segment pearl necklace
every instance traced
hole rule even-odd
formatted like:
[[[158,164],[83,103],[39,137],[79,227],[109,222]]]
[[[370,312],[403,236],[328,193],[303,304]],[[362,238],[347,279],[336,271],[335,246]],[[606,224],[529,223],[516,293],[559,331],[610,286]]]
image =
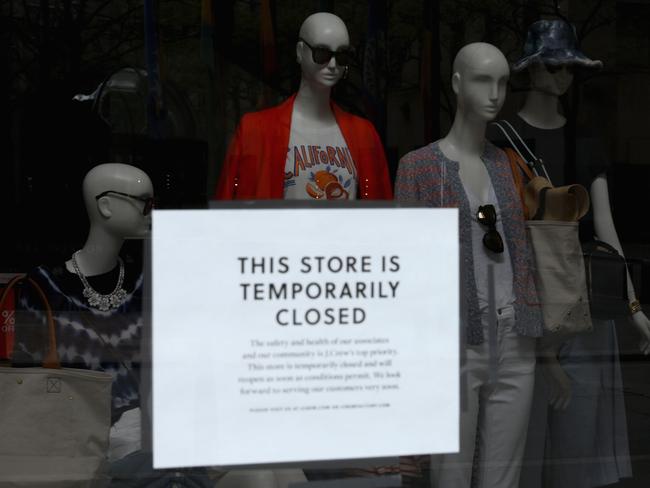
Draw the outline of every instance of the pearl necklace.
[[[108,311],[117,308],[123,304],[127,297],[127,292],[122,288],[124,276],[124,264],[122,260],[118,255],[117,259],[120,267],[118,281],[113,291],[108,295],[101,294],[92,288],[86,277],[80,271],[76,258],[80,251],[76,251],[72,256],[71,260],[74,271],[80,279],[84,287],[83,294],[87,299],[89,305],[101,311]]]

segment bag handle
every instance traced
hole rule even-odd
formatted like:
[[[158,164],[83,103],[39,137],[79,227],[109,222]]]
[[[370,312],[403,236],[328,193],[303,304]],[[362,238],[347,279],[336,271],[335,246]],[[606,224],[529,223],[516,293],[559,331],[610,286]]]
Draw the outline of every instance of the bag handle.
[[[57,369],[61,368],[60,360],[58,355],[54,321],[51,307],[47,298],[44,292],[38,283],[24,274],[22,274],[11,279],[4,288],[0,297],[0,307],[2,306],[9,292],[15,285],[21,281],[29,283],[39,296],[44,306],[48,329],[48,350],[44,356],[42,363],[44,368]]]
[[[532,151],[522,138],[514,127],[507,120],[503,119],[503,120],[492,122],[492,125],[496,126],[505,136],[513,148],[529,168],[534,172],[535,176],[539,176],[537,169],[538,165],[542,170],[546,179],[552,184],[552,182],[549,176],[542,159],[538,158]],[[525,152],[528,156],[524,155]]]
[[[585,251],[592,252],[598,248],[603,248],[613,254],[617,256],[621,256],[618,250],[608,243],[598,240],[594,240],[589,242],[584,245]]]

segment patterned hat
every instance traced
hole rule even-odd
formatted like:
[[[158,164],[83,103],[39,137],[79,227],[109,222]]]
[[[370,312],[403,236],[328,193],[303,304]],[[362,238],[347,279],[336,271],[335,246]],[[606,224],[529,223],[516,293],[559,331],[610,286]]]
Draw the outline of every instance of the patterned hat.
[[[578,68],[600,70],[604,64],[598,60],[591,60],[581,52],[577,46],[577,40],[574,26],[561,19],[555,20],[541,20],[534,23],[529,27],[522,57],[512,65],[512,70],[518,72],[524,69],[537,60],[545,64],[556,66],[570,66]]]

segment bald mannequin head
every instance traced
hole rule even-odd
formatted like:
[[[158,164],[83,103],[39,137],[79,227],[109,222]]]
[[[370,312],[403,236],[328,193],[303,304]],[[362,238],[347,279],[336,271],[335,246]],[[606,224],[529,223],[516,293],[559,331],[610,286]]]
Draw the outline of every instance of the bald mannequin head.
[[[103,226],[107,231],[116,236],[127,237],[137,237],[146,235],[150,226],[150,215],[143,215],[144,202],[137,198],[153,197],[153,186],[148,175],[136,167],[124,164],[111,163],[98,165],[90,170],[84,178],[82,188],[84,200],[91,224]],[[99,198],[96,197],[106,192],[111,192]]]
[[[465,116],[487,121],[494,119],[504,103],[509,72],[509,65],[503,53],[493,45],[485,43],[472,43],[462,48],[456,56],[453,65],[452,87],[457,97],[459,111]]]
[[[303,80],[328,88],[334,86],[343,75],[346,67],[337,62],[336,57],[331,57],[327,63],[319,64],[313,58],[313,48],[323,48],[329,51],[335,52],[349,49],[350,40],[347,28],[342,20],[334,14],[321,12],[310,15],[303,23],[299,32],[299,40],[296,46],[296,58],[301,67]]]
[[[324,36],[330,36],[333,38],[341,36],[345,36],[349,40],[347,28],[344,22],[337,16],[333,14],[324,12],[316,13],[309,16],[304,20],[299,32],[299,37],[310,42],[315,41],[314,36],[323,36],[322,41],[328,40]]]

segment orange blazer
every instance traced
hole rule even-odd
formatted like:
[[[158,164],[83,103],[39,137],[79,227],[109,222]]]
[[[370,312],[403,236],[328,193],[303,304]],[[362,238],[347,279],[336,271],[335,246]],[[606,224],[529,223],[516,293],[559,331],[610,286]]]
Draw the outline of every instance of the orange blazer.
[[[284,192],[284,179],[286,159],[290,136],[291,120],[296,93],[278,106],[244,115],[241,120],[228,150],[218,183],[213,198],[222,200],[235,199],[253,200],[264,199],[282,199]],[[387,163],[381,142],[373,125],[367,120],[348,113],[332,102],[332,108],[335,118],[356,165],[358,180],[357,197],[365,199],[392,199],[392,188],[388,173]]]

